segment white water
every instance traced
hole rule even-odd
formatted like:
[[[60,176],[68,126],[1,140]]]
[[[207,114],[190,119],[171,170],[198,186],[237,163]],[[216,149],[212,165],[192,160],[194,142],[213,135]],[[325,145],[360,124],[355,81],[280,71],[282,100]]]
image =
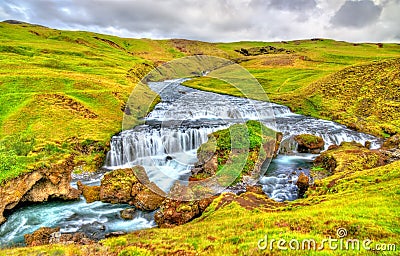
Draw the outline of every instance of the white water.
[[[161,83],[152,83],[151,88],[161,96],[162,100],[149,115],[146,119],[146,124],[136,127],[132,130],[122,132],[112,138],[110,151],[105,162],[105,168],[110,169],[124,168],[139,165],[144,166],[150,179],[166,192],[177,179],[186,181],[194,164],[197,160],[196,150],[203,143],[207,141],[207,135],[214,131],[228,127],[232,124],[243,122],[250,119],[259,120],[271,128],[283,132],[284,138],[283,145],[296,150],[296,144],[290,139],[293,135],[308,133],[322,136],[326,143],[325,147],[345,141],[356,141],[362,143],[369,140],[375,148],[379,146],[379,140],[372,136],[350,130],[343,126],[335,123],[303,116],[292,113],[289,108],[279,105],[195,90],[180,85],[181,80]],[[22,242],[24,234],[30,233],[43,226],[55,227],[60,226],[62,232],[86,231],[89,226],[101,227],[100,236],[113,231],[129,231],[151,227],[155,225],[151,214],[142,213],[138,211],[136,218],[130,221],[122,220],[119,216],[119,211],[129,206],[125,205],[112,205],[99,202],[88,204],[82,199],[76,202],[54,202],[25,207],[14,212],[0,228],[0,245],[9,245]],[[260,181],[266,194],[272,198],[279,201],[297,199],[297,187],[294,185],[301,171],[308,172],[315,155],[300,154],[286,155],[282,154],[272,161],[265,175]],[[101,175],[83,182],[92,185],[99,184]]]

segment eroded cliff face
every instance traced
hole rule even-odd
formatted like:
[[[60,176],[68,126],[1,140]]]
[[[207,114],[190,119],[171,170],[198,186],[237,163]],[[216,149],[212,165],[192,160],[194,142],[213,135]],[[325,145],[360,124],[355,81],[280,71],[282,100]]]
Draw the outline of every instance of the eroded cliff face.
[[[3,215],[5,210],[11,210],[21,203],[33,203],[46,201],[50,199],[75,200],[79,198],[81,192],[75,189],[70,186],[71,178],[71,173],[73,169],[73,157],[71,156],[49,167],[48,167],[35,170],[29,173],[23,174],[18,177],[4,183],[0,188],[0,225],[7,220]]]

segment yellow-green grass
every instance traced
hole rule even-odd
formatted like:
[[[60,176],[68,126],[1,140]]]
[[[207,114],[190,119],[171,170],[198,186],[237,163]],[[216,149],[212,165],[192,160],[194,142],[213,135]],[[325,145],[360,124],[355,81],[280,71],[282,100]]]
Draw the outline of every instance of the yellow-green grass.
[[[79,31],[64,31],[26,24],[13,25],[0,22],[0,126],[0,149],[2,158],[18,159],[18,165],[8,164],[0,173],[0,181],[16,176],[20,172],[28,169],[26,163],[37,162],[49,152],[40,154],[42,148],[49,144],[56,151],[74,151],[75,144],[90,141],[106,146],[112,135],[120,131],[124,105],[139,76],[145,75],[152,67],[185,55],[205,54],[228,58],[239,63],[250,71],[259,81],[272,101],[287,104],[298,112],[326,118],[333,119],[336,109],[319,109],[318,101],[322,101],[320,94],[313,95],[309,85],[322,79],[326,76],[351,65],[392,58],[399,55],[400,47],[395,44],[383,44],[383,48],[375,44],[360,44],[356,46],[352,44],[330,40],[307,40],[287,42],[258,42],[210,43],[186,40],[166,40],[130,39]],[[187,85],[201,89],[241,96],[235,89],[218,82],[205,80],[191,80]],[[267,45],[292,50],[292,54],[272,54],[246,57],[235,51],[242,48],[260,47]],[[138,117],[144,116],[147,109],[140,108],[154,95],[149,92],[148,88],[142,87],[136,100],[129,100],[139,106],[128,124],[135,124]],[[104,153],[95,152],[85,156],[77,156],[86,170],[94,170],[96,165],[86,164],[97,157],[97,164],[104,158]],[[27,144],[24,150],[27,154],[14,154],[14,148],[19,146],[8,142],[16,140],[12,136],[23,138],[14,143],[22,147]],[[347,120],[354,117],[351,113],[347,113],[349,117],[341,115],[338,121],[348,124]],[[390,123],[385,132],[396,130],[395,123]]]
[[[306,199],[300,199],[282,206],[276,211],[266,212],[259,209],[247,210],[235,203],[216,209],[218,199],[213,202],[201,217],[185,225],[167,229],[157,228],[135,232],[122,237],[107,239],[95,245],[89,246],[83,246],[19,248],[0,252],[4,255],[23,255],[28,252],[41,253],[49,256],[56,247],[67,255],[86,255],[93,252],[115,255],[133,255],[137,251],[151,255],[167,255],[179,252],[191,254],[210,255],[357,255],[375,255],[376,252],[364,250],[360,244],[361,250],[330,250],[327,243],[324,251],[282,251],[278,250],[276,241],[272,253],[269,249],[259,250],[257,246],[258,241],[268,236],[269,242],[273,239],[278,240],[282,238],[288,241],[295,238],[301,242],[305,239],[313,239],[319,243],[330,237],[334,239],[338,238],[336,233],[338,228],[345,228],[349,234],[343,239],[344,243],[349,239],[358,239],[362,243],[366,238],[373,241],[371,248],[378,244],[397,244],[396,252],[386,252],[382,255],[397,255],[399,250],[400,232],[400,162],[395,162],[389,165],[369,170],[359,171],[345,175],[339,172],[328,178],[317,182],[315,189],[310,191]],[[333,181],[335,185],[328,188]]]

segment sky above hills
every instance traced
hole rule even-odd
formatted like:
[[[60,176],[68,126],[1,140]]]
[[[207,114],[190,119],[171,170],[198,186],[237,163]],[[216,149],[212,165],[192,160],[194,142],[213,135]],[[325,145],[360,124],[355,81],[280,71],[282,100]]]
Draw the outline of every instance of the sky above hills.
[[[126,37],[145,38],[179,38],[194,39],[206,41],[232,41],[251,40],[274,41],[321,37],[356,42],[364,41],[375,42],[400,42],[400,0],[202,0],[84,0],[0,0],[0,20],[14,19],[60,29],[92,31]]]

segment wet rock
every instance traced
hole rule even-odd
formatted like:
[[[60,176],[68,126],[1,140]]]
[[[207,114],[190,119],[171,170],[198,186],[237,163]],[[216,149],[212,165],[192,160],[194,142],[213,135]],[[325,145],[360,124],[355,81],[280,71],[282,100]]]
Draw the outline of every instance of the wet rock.
[[[265,193],[264,194],[263,189],[261,185],[254,185],[252,186],[247,186],[246,188],[246,192],[249,192],[257,194],[264,195]]]
[[[101,200],[100,199],[100,186],[88,186],[84,185],[81,181],[78,181],[77,184],[79,190],[83,192],[82,193],[87,203],[90,203]]]
[[[136,196],[133,201],[133,205],[138,209],[145,211],[153,211],[159,208],[165,199],[161,194],[163,194],[163,191],[159,191],[155,192],[151,189],[149,187],[145,187],[144,189],[139,192]],[[152,187],[155,188],[155,186]]]
[[[61,234],[54,233],[50,241],[50,244],[60,244],[58,243],[65,244],[69,244],[86,245],[93,244],[96,242],[93,240],[88,238],[85,234],[80,232],[78,232],[74,233]]]
[[[298,135],[294,137],[295,141],[298,143],[298,152],[302,153],[306,153],[319,154],[324,148],[325,143],[324,141],[321,137],[309,134],[301,134],[303,135]]]
[[[95,222],[82,225],[78,231],[78,232],[86,234],[88,238],[97,241],[105,238],[105,232],[106,228],[105,225],[99,222],[95,221]]]
[[[305,193],[307,190],[309,186],[309,177],[303,172],[301,172],[298,179],[296,183],[296,185],[298,188],[298,198],[303,198]]]
[[[129,209],[125,209],[120,212],[121,219],[122,218],[126,220],[132,220],[134,217],[134,213],[135,215],[136,209],[134,208],[127,208]]]
[[[126,235],[127,233],[122,231],[118,231],[116,232],[112,232],[105,235],[105,238],[109,238],[121,236]]]
[[[50,243],[50,239],[52,238],[52,234],[56,233],[60,231],[60,227],[52,228],[46,227],[42,227],[37,230],[31,234],[28,234],[24,235],[25,244],[30,247],[35,246],[46,245]]]

